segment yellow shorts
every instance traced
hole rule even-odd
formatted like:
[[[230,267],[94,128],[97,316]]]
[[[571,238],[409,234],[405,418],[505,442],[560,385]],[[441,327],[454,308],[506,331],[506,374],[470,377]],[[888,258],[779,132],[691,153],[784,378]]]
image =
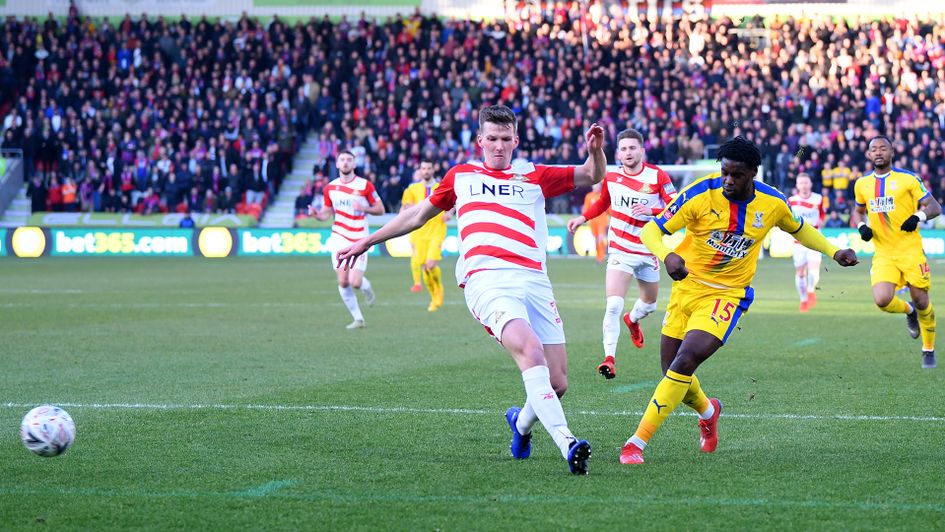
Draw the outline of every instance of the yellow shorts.
[[[688,277],[686,279],[673,283],[670,298],[663,322],[662,335],[682,340],[690,330],[699,330],[707,332],[719,338],[724,344],[737,325],[738,320],[748,309],[753,300],[754,294],[753,288],[749,287],[741,289],[726,289],[714,288]]]
[[[442,255],[441,250],[443,242],[443,238],[423,238],[413,242],[415,252],[415,256],[419,258],[422,263],[430,260],[437,261],[442,261]]]
[[[874,256],[870,273],[872,286],[882,282],[888,282],[893,284],[898,288],[907,285],[927,291],[931,289],[931,275],[926,256],[922,252],[911,255],[898,257]]]

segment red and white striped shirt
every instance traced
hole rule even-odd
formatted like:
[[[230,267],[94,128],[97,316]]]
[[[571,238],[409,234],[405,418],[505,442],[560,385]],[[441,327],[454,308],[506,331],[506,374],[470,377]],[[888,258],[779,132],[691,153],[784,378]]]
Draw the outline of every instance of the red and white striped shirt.
[[[608,235],[610,254],[653,255],[642,242],[640,236],[643,226],[654,216],[659,215],[677,194],[670,177],[666,172],[654,165],[644,163],[642,170],[636,174],[628,174],[623,169],[605,174],[600,198],[581,214],[588,220],[596,217],[611,209],[611,218]],[[647,214],[635,215],[631,211],[635,205],[642,205],[648,209]]]
[[[332,233],[327,242],[330,249],[339,249],[368,236],[369,232],[366,216],[362,210],[367,206],[374,206],[380,199],[372,183],[364,178],[357,176],[352,180],[346,183],[340,178],[333,179],[324,190],[324,206],[334,209],[334,219],[332,227]]]
[[[546,273],[547,226],[545,212],[545,199],[571,191],[574,187],[574,167],[537,166],[528,162],[518,162],[503,170],[488,169],[484,164],[471,162],[452,167],[429,200],[439,209],[448,210],[456,206],[462,264],[457,266],[457,280],[461,287],[471,275],[484,270],[522,269]]]
[[[803,219],[805,223],[810,225],[816,228],[820,228],[825,218],[825,212],[822,195],[817,193],[812,193],[806,199],[796,194],[791,196],[788,200],[789,206],[796,217]]]

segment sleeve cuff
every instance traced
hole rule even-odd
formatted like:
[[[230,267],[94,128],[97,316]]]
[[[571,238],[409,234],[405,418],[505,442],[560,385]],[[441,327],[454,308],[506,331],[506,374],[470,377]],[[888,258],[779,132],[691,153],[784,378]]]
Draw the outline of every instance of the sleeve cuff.
[[[672,234],[664,227],[665,220],[662,217],[658,217],[653,220],[660,229],[664,234],[668,235]]]

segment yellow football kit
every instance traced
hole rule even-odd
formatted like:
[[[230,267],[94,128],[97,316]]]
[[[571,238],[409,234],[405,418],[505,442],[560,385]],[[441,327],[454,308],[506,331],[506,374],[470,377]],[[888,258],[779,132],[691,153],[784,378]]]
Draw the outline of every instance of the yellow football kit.
[[[769,185],[756,180],[754,197],[745,201],[731,201],[723,195],[722,179],[711,175],[694,182],[682,190],[661,216],[653,220],[666,235],[686,228],[685,238],[675,250],[685,261],[689,274],[685,280],[674,282],[661,334],[682,340],[689,330],[707,331],[725,343],[743,313],[747,311],[755,295],[750,285],[756,271],[758,257],[764,237],[775,226],[793,235],[803,228],[803,221],[794,216],[784,195]]]
[[[862,177],[855,182],[855,200],[858,206],[866,208],[869,226],[872,230],[875,249],[871,271],[871,285],[887,281],[901,288],[906,284],[928,291],[931,287],[931,277],[919,230],[908,232],[900,229],[903,222],[918,210],[920,201],[931,195],[917,175],[906,170],[894,168],[888,175],[877,176],[875,172]]]
[[[419,228],[411,233],[409,238],[414,251],[411,260],[411,268],[415,284],[419,284],[421,275],[431,295],[431,303],[428,310],[435,310],[443,304],[443,290],[441,271],[438,265],[428,271],[422,268],[427,261],[438,261],[442,260],[441,248],[446,236],[446,225],[442,212],[432,218]],[[419,204],[433,193],[440,184],[434,183],[428,186],[422,181],[408,186],[403,194],[402,203],[405,207]]]

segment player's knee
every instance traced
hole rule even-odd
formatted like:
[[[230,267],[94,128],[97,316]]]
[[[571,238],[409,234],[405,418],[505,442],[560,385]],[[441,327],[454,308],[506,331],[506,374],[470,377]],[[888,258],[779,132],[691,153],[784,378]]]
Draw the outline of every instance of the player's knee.
[[[619,296],[608,296],[606,300],[605,313],[612,315],[618,315],[622,312],[624,305],[624,299]]]
[[[874,293],[874,301],[877,306],[882,309],[890,304],[895,296],[892,294],[885,294],[875,295]]]
[[[696,355],[694,352],[681,349],[676,356],[668,368],[683,375],[691,375],[695,372],[702,360],[702,358]]]
[[[349,282],[350,281],[344,280],[338,282],[339,287],[343,289],[348,287],[351,286]]]

